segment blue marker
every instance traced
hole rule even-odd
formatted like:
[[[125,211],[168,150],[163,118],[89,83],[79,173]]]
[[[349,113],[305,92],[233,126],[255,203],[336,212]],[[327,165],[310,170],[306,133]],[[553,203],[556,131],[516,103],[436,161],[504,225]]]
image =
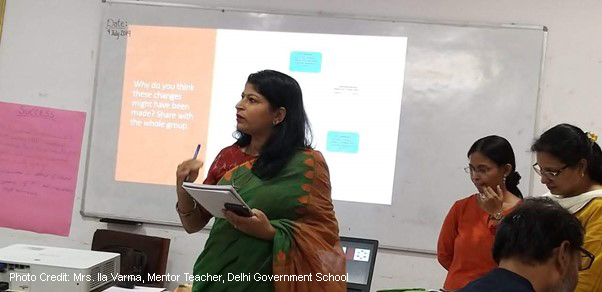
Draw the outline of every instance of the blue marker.
[[[200,150],[201,146],[201,144],[198,144],[194,153],[193,159],[196,159]]]
[[[201,144],[198,144],[195,151],[193,158],[193,160],[197,159],[197,157],[201,147]],[[189,179],[187,175],[184,181],[188,182],[189,180]]]

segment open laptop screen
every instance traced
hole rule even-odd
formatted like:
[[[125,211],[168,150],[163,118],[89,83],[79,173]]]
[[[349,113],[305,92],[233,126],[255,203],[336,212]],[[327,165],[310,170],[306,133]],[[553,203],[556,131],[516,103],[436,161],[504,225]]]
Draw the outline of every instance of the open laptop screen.
[[[370,286],[372,274],[374,267],[376,254],[378,246],[378,241],[365,239],[341,237],[341,244],[346,257],[346,269],[348,276],[348,283]]]

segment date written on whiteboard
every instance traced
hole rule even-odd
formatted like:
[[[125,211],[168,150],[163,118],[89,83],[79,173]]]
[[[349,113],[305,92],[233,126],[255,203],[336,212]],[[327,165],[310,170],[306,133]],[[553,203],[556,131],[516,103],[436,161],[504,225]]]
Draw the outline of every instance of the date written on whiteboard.
[[[106,30],[109,36],[115,37],[118,41],[121,37],[127,37],[131,36],[131,32],[128,28],[128,24],[127,21],[122,20],[118,19],[117,20],[111,19],[107,19],[106,26]]]

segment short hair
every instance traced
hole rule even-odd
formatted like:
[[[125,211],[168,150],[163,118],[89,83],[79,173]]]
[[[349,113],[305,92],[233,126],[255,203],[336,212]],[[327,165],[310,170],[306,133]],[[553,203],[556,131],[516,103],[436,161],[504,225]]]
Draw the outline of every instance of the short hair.
[[[561,245],[563,241],[569,241],[571,249],[577,251],[582,245],[584,241],[584,230],[579,220],[556,202],[548,197],[538,197],[527,199],[506,217],[502,220],[497,229],[493,246],[493,259],[499,264],[500,260],[510,258],[519,258],[525,263],[529,264],[544,263],[552,257],[553,250]]]

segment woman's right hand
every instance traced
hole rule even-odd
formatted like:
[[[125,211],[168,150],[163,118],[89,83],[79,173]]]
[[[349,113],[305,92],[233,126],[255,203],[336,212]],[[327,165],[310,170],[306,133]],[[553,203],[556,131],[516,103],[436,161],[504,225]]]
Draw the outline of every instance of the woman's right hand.
[[[181,187],[183,182],[194,182],[198,178],[200,169],[203,165],[202,161],[195,159],[191,159],[183,162],[177,167],[176,175],[177,183],[177,187]]]
[[[193,182],[198,178],[200,169],[203,165],[202,161],[195,159],[191,159],[183,162],[177,167],[176,176],[176,188],[178,199],[176,206],[176,209],[179,214],[180,218],[185,230],[189,233],[193,233],[202,229],[207,223],[211,217],[209,213],[202,208],[202,206],[197,204],[182,186],[183,182]]]

